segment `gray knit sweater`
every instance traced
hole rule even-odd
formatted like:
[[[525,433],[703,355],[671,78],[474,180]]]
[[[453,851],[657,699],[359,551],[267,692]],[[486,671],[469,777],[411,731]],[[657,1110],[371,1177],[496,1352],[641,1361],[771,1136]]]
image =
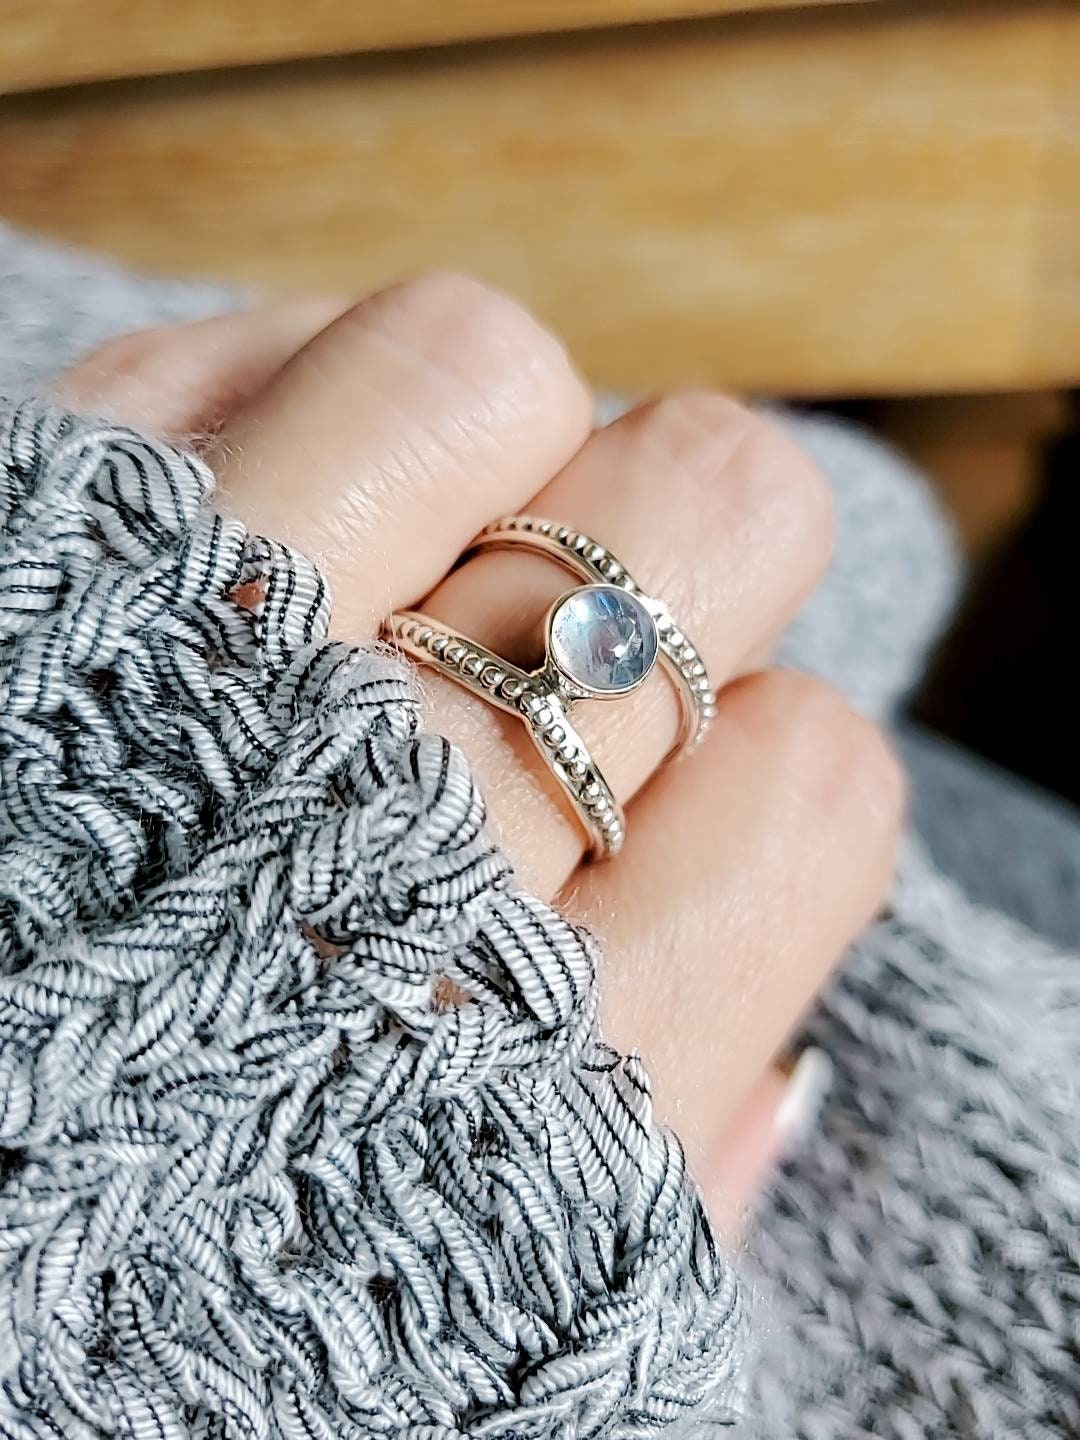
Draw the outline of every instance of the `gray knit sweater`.
[[[1065,809],[901,726],[914,777],[914,823],[888,914],[857,946],[808,1025],[808,1035],[831,1055],[838,1074],[821,1127],[773,1185],[741,1264],[745,1287],[755,1291],[755,1353],[744,1433],[765,1437],[1068,1436],[1080,1432],[1080,1195],[1075,1075],[1080,1043],[1080,974],[1073,955],[1080,895],[1080,828]],[[956,572],[947,536],[918,477],[869,439],[828,422],[793,418],[788,422],[835,484],[839,515],[838,559],[822,590],[786,640],[786,659],[832,678],[865,710],[890,723],[953,596]],[[122,329],[206,312],[232,300],[211,287],[152,282],[0,232],[0,391],[23,392],[95,342]],[[600,1368],[575,1377],[550,1365],[512,1433],[594,1434],[618,1411],[620,1433],[648,1433],[723,1378],[732,1291],[724,1264],[693,1269],[703,1302],[671,1293],[669,1314],[696,1317],[708,1383],[660,1323],[646,1383],[624,1377],[604,1393]],[[71,1424],[47,1428],[24,1389],[31,1371],[0,1367],[0,1435],[111,1434],[162,1436],[266,1434],[245,1412],[228,1364],[212,1380],[227,1401],[214,1421],[169,1418],[168,1404],[193,1380],[188,1360],[150,1348],[158,1379],[148,1387],[126,1430],[110,1426],[109,1414],[83,1414],[70,1394]],[[260,1257],[283,1213],[268,1193],[264,1222],[221,1250],[215,1215],[198,1212],[167,1262],[177,1267],[176,1295],[189,1293],[192,1272],[215,1297],[221,1354],[253,1343],[234,1322],[235,1267],[260,1275]],[[360,1334],[385,1318],[341,1311],[340,1347],[326,1346],[327,1315],[349,1298],[299,1289],[291,1302],[322,1318],[320,1362],[293,1346],[292,1373],[324,1373],[330,1353],[342,1394],[363,1396]],[[113,1224],[125,1225],[139,1207],[124,1179],[134,1163],[131,1149],[168,1143],[139,1117],[137,1141],[126,1123],[70,1163],[112,1167]],[[171,1302],[150,1277],[125,1277],[129,1306],[115,1317],[126,1339]],[[59,1382],[84,1317],[74,1308],[54,1333],[34,1337]],[[402,1391],[399,1411],[410,1434],[449,1435],[453,1428]],[[39,1282],[57,1284],[73,1232],[52,1226],[53,1250],[40,1253]],[[234,1101],[281,1060],[264,1034],[247,1074],[236,1074]],[[334,1436],[318,1413],[295,1401],[284,1434]],[[0,1305],[14,1334],[40,1298],[40,1286]],[[413,1137],[404,1134],[382,1163],[407,1178]],[[52,1103],[31,1073],[18,1102],[36,1112]],[[538,1395],[566,1404],[562,1421],[541,1418]],[[692,1203],[680,1180],[676,1210],[694,1226]],[[495,1382],[460,1374],[442,1382],[467,1388]],[[301,1218],[330,1235],[336,1222],[328,1215]],[[240,1151],[216,1158],[224,1173],[243,1161]],[[261,1152],[274,1143],[274,1123],[257,1138]],[[624,1402],[631,1391],[648,1402],[638,1410]],[[322,1137],[321,1166],[336,1164]],[[510,1405],[492,1391],[489,1411]],[[291,1342],[261,1335],[264,1349]]]

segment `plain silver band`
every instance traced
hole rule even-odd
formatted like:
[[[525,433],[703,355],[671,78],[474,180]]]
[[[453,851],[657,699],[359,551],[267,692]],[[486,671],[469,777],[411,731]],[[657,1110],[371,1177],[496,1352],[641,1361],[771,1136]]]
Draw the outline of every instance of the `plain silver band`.
[[[555,688],[547,671],[525,672],[466,636],[418,611],[394,611],[386,625],[387,634],[409,658],[433,667],[468,690],[523,721],[537,749],[553,773],[587,832],[592,857],[599,858],[617,853],[625,837],[625,818],[617,799],[567,715],[572,700]],[[491,549],[523,547],[548,556],[587,582],[620,587],[633,594],[651,615],[657,628],[658,657],[673,683],[680,702],[681,728],[672,752],[698,744],[716,713],[715,700],[701,655],[679,628],[665,605],[644,593],[623,565],[607,549],[585,535],[552,521],[526,516],[510,516],[485,528],[462,554],[459,565],[473,555]]]

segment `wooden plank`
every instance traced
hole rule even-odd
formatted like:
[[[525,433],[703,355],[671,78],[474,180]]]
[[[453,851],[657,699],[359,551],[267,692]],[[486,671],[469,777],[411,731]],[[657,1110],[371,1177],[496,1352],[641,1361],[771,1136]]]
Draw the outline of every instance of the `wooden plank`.
[[[1048,84],[1051,100],[1048,111],[1046,142],[1043,149],[1043,170],[1038,183],[1042,199],[1032,220],[1032,301],[1027,318],[1028,332],[1023,343],[1029,350],[1038,352],[1048,374],[1059,374],[1075,385],[1077,378],[1075,359],[1080,343],[1080,82],[1080,17],[1075,6],[1065,10],[1050,51]]]
[[[1080,120],[1072,94],[1080,53],[1080,13],[1070,6],[867,8],[742,18],[730,21],[134,83],[0,103],[0,214],[164,271],[200,270],[281,289],[359,292],[424,266],[463,266],[519,293],[560,330],[597,382],[632,390],[694,381],[796,395],[1057,387],[1080,378],[1080,294],[1075,236],[1080,233]]]
[[[453,0],[271,0],[108,0],[6,0],[0,24],[0,93],[95,80],[244,65],[391,48],[425,46],[511,35],[521,35],[827,3],[837,0]]]

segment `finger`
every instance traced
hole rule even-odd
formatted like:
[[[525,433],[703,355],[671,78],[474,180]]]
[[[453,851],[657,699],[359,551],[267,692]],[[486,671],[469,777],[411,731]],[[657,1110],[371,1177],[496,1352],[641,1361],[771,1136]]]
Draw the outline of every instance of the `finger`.
[[[904,788],[899,767],[878,731],[824,684],[793,672],[772,671],[739,680],[721,697],[715,727],[693,763],[673,766],[663,785],[648,788],[632,806],[626,845],[616,864],[579,871],[571,907],[598,932],[610,957],[603,984],[605,1032],[619,1048],[640,1048],[653,1074],[659,1112],[677,1123],[701,1177],[722,1183],[715,1156],[722,1134],[852,938],[880,905],[891,874]]]
[[[343,300],[320,297],[284,302],[188,324],[138,331],[111,339],[58,378],[53,388],[61,399],[75,409],[144,430],[177,437],[203,436],[214,430],[228,414],[263,388],[297,350],[338,317],[347,306]]]
[[[688,395],[644,406],[594,434],[573,460],[530,505],[530,511],[589,533],[619,557],[646,590],[664,601],[700,651],[717,686],[739,672],[790,620],[826,566],[832,537],[829,492],[812,464],[778,429],[740,405],[714,395]],[[549,893],[563,882],[582,854],[583,832],[564,804],[519,721],[493,711],[445,679],[432,681],[438,725],[463,745],[485,787],[494,822],[506,849],[536,888]],[[518,551],[480,554],[447,578],[422,607],[510,659],[520,659],[550,601],[576,582],[549,560]],[[678,708],[668,677],[656,672],[633,698],[574,709],[574,720],[620,800],[634,795],[666,755],[678,730]]]
[[[211,457],[229,507],[262,533],[276,535],[318,560],[332,587],[338,633],[355,641],[372,636],[391,607],[412,604],[442,576],[478,528],[532,496],[581,444],[591,425],[592,401],[561,346],[530,315],[506,297],[462,276],[434,275],[407,282],[356,305],[296,354],[269,385],[229,420]]]
[[[779,1162],[791,1157],[813,1133],[831,1082],[832,1064],[823,1051],[808,1047],[789,1070],[773,1064],[766,1069],[726,1127],[710,1161],[710,1217],[723,1242],[731,1249],[738,1241],[756,1201]]]

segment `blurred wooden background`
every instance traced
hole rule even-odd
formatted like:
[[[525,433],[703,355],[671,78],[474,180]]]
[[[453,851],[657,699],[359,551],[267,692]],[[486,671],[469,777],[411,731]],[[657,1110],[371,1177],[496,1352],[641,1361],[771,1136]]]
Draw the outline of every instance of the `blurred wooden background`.
[[[886,397],[874,415],[937,466],[973,544],[982,544],[1029,494],[1039,447],[1065,423],[1060,394],[1080,376],[1080,11],[1074,0],[870,0],[791,6],[777,0],[185,0],[8,0],[0,13],[0,215],[163,272],[203,271],[279,290],[363,291],[426,265],[462,266],[518,293],[563,334],[595,383],[632,392],[695,382],[792,397]],[[902,397],[957,394],[914,409]]]
[[[5,0],[0,7],[0,216],[160,272],[203,272],[275,291],[362,292],[425,266],[462,266],[518,293],[561,332],[595,384],[632,393],[691,383],[838,405],[900,443],[936,480],[975,564],[973,589],[914,707],[924,722],[1080,801],[1072,710],[1061,691],[1061,656],[1074,648],[1073,538],[1080,515],[1080,434],[1074,411],[1080,352],[1080,0],[301,0]]]
[[[1080,15],[1077,4],[863,3],[784,10],[752,0],[690,5],[661,0],[491,0],[487,4],[421,0],[242,0],[8,0],[0,21],[0,90],[22,90],[0,104],[0,214],[163,270],[204,270],[283,289],[361,290],[432,263],[465,266],[523,295],[568,338],[598,383],[632,389],[699,380],[792,395],[1032,388],[1071,383],[1080,369]],[[746,13],[648,26],[628,21],[736,8]],[[477,41],[475,37],[513,29],[548,34]],[[138,77],[73,88],[72,82],[105,76]],[[314,51],[344,51],[347,57],[298,60]]]

